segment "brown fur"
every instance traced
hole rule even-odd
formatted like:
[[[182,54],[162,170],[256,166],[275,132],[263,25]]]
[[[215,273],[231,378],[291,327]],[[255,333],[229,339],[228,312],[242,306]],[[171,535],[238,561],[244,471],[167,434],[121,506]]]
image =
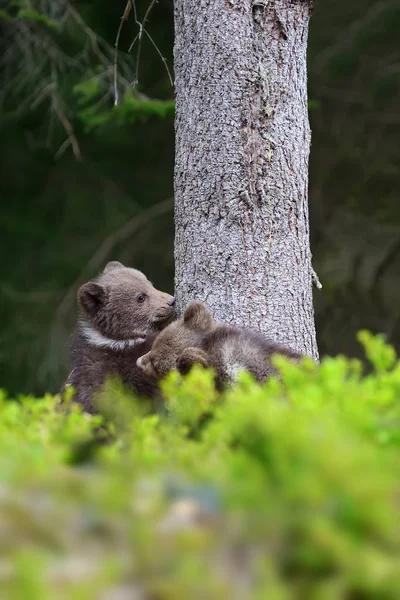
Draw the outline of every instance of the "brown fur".
[[[156,290],[142,272],[125,267],[121,263],[114,261],[107,265],[102,274],[96,279],[81,286],[78,292],[79,319],[71,347],[71,372],[66,385],[74,387],[76,391],[74,399],[83,405],[88,412],[95,412],[93,397],[109,375],[117,376],[127,388],[140,396],[151,398],[156,397],[158,389],[157,382],[148,379],[142,370],[136,366],[137,359],[150,350],[153,342],[160,330],[168,324],[175,315],[174,299],[168,294]]]
[[[185,374],[195,363],[215,369],[217,387],[221,388],[232,383],[240,370],[247,370],[260,382],[277,372],[272,364],[271,359],[274,354],[280,354],[297,361],[302,356],[288,348],[278,345],[256,332],[225,324],[215,322],[207,308],[199,302],[193,302],[188,305],[182,318],[172,323],[158,336],[149,352],[138,359],[137,364],[145,374],[157,380],[165,376],[171,369],[176,369]]]

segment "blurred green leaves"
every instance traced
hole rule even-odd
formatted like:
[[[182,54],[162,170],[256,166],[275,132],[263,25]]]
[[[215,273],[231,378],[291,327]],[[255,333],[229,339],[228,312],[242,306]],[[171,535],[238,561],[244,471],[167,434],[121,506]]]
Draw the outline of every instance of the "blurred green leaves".
[[[149,414],[139,401],[125,395],[115,382],[106,387],[101,399],[103,408],[110,402],[109,419],[87,415],[70,402],[61,407],[55,397],[7,399],[4,392],[0,400],[0,590],[1,598],[62,598],[91,599],[121,597],[156,597],[162,599],[201,597],[220,599],[231,597],[240,586],[242,598],[328,598],[334,600],[348,597],[398,599],[400,592],[400,517],[398,468],[400,456],[400,364],[382,338],[364,332],[359,334],[371,363],[371,371],[364,375],[360,362],[340,357],[324,359],[320,366],[307,359],[300,366],[278,359],[281,375],[259,386],[244,372],[236,386],[220,397],[215,394],[211,372],[195,367],[186,379],[172,372],[162,384],[166,410],[160,415]],[[75,463],[76,449],[91,442],[93,447],[91,454]]]
[[[80,108],[77,112],[77,116],[83,124],[85,132],[89,132],[110,122],[115,121],[118,126],[131,125],[137,122],[145,123],[152,118],[165,119],[174,117],[175,103],[171,100],[161,100],[142,98],[138,98],[133,91],[126,93],[119,104],[110,109],[104,106],[99,100],[101,93],[101,87],[98,77],[93,78],[75,85],[73,90],[77,98],[78,104]]]

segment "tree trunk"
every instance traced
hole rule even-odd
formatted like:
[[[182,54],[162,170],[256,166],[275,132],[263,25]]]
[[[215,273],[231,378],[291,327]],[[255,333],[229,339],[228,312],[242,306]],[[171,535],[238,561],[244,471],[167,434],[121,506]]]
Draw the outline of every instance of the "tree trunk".
[[[176,152],[175,179],[175,223],[176,297],[180,310],[192,299],[199,299],[208,305],[216,319],[258,329],[272,339],[317,358],[317,349],[312,298],[312,272],[309,238],[308,200],[308,166],[310,138],[307,104],[306,52],[311,2],[304,0],[285,2],[278,0],[175,0]]]

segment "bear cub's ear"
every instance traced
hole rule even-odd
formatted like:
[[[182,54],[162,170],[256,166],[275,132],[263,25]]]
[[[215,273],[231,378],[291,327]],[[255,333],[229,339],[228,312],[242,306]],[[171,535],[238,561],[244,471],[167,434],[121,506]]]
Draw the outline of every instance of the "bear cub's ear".
[[[113,269],[120,268],[124,268],[124,265],[118,261],[110,261],[105,267],[103,273],[105,273]]]
[[[200,331],[207,331],[211,328],[213,323],[213,319],[211,314],[205,306],[199,302],[195,301],[189,304],[185,310],[183,316],[183,320],[186,325],[191,328]]]
[[[100,308],[105,304],[106,300],[106,292],[105,288],[101,285],[94,282],[88,282],[80,287],[78,291],[78,302],[80,306],[88,315],[93,316],[97,313]]]

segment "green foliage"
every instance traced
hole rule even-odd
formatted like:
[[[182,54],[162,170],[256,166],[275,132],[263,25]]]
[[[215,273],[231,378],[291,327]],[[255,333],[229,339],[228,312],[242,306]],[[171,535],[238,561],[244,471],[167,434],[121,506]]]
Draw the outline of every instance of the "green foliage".
[[[139,100],[133,95],[126,95],[122,103],[114,108],[118,124],[133,123],[137,121],[146,121],[150,118],[155,117],[160,119],[171,118],[174,116],[175,106],[175,102],[171,100],[164,101],[160,100]]]
[[[16,16],[17,19],[23,19],[32,21],[36,21],[44,24],[52,28],[57,29],[59,28],[59,24],[55,21],[51,19],[44,14],[32,9],[27,7],[28,8],[21,8],[18,12]]]
[[[308,109],[309,111],[314,110],[316,110],[320,108],[320,102],[316,100],[312,99],[308,100]]]
[[[28,0],[16,0],[5,2],[5,6],[7,10],[0,10],[0,20],[10,21],[14,19],[21,20],[33,21],[44,24],[51,28],[55,29],[59,29],[59,23],[52,19],[42,12],[32,8],[31,2]]]
[[[6,12],[7,11],[2,10],[0,10],[0,20],[9,21],[13,18]]]
[[[89,79],[74,86],[73,92],[78,96],[78,105],[84,105],[96,99],[99,94],[101,90],[100,86],[99,79],[95,77]]]
[[[74,86],[74,92],[77,96],[80,108],[77,113],[77,117],[81,120],[84,125],[85,131],[89,132],[114,120],[120,126],[131,124],[138,122],[146,122],[151,118],[164,119],[173,117],[175,109],[175,103],[171,100],[139,99],[132,93],[126,93],[121,102],[110,111],[99,99],[101,96],[101,88],[99,80],[96,76]]]
[[[400,598],[400,508],[399,503],[400,425],[400,364],[383,340],[363,332],[360,337],[373,367],[370,373],[363,375],[361,363],[341,357],[324,359],[319,366],[306,359],[300,367],[278,359],[281,376],[259,387],[244,372],[237,386],[220,398],[215,393],[210,372],[195,368],[186,379],[173,372],[162,384],[166,410],[161,415],[147,414],[112,381],[100,399],[111,406],[108,422],[86,414],[68,401],[63,411],[54,397],[7,399],[3,393],[0,404],[0,598],[75,598],[149,597],[162,599],[213,598],[380,598]]]

